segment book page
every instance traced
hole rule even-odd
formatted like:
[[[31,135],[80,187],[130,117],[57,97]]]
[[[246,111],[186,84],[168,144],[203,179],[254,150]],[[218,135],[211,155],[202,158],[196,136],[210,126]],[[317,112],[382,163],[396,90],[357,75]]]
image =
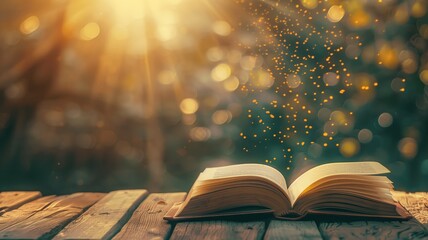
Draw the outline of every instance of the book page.
[[[319,180],[323,178],[332,176],[337,175],[373,175],[380,174],[389,173],[390,171],[378,162],[342,162],[338,163],[331,163],[322,165],[311,169],[304,173],[295,180],[290,186],[288,190],[290,199],[293,205],[300,194],[301,194],[311,185]]]
[[[260,164],[236,164],[238,165],[223,166],[225,167],[208,168],[202,173],[198,180],[204,180],[226,178],[242,176],[257,176],[265,178],[277,184],[287,192],[287,187],[285,179],[279,171],[272,167],[266,165]]]

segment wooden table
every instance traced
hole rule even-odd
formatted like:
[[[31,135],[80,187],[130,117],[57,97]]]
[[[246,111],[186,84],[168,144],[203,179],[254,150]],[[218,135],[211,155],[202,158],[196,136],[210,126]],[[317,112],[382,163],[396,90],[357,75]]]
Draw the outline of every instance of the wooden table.
[[[174,202],[183,200],[185,193],[156,193],[150,194],[145,190],[122,190],[108,193],[79,193],[63,196],[48,196],[42,197],[39,192],[0,192],[0,239],[7,239],[148,239],[279,239],[428,239],[428,193],[414,193],[394,192],[394,196],[415,216],[410,221],[366,221],[362,220],[352,221],[325,220],[321,219],[306,221],[281,221],[270,219],[255,219],[251,221],[234,221],[218,220],[191,222],[182,222],[175,224],[170,224],[161,218]]]

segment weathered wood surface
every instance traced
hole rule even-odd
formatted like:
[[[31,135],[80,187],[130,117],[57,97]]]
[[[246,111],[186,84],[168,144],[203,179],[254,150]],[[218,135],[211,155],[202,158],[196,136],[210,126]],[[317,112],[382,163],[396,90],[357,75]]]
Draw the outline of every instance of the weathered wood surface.
[[[265,235],[265,239],[273,240],[280,239],[286,240],[288,239],[292,240],[299,239],[322,240],[322,237],[315,222],[313,221],[288,221],[272,220],[269,224],[268,228]]]
[[[9,191],[7,192],[0,192],[0,215],[1,215],[5,212],[12,210],[21,206],[22,205],[35,199],[41,197],[41,193],[36,191],[31,191],[19,192],[13,191]]]
[[[72,195],[62,196],[49,196],[37,199],[29,203],[23,205],[15,210],[9,211],[0,216],[0,239],[24,239],[51,238],[56,234],[69,222],[79,215],[80,213],[100,199],[105,194],[93,193],[77,193]]]
[[[170,239],[176,240],[177,239],[196,239],[194,238],[203,239],[262,239],[264,234],[265,222],[261,221],[247,222],[241,222],[225,221],[219,220],[215,221],[185,222],[177,223],[172,234]]]
[[[426,228],[428,216],[428,193],[414,193],[410,194],[394,190],[393,195],[415,218],[407,221],[363,221],[341,222],[329,222],[317,221],[322,236],[326,239],[428,239],[428,233]]]
[[[162,239],[167,238],[170,234],[173,226],[163,219],[163,217],[167,211],[171,208],[174,203],[184,200],[186,193],[166,193],[162,194],[150,194],[148,198],[137,208],[128,222],[114,238],[115,239]]]
[[[108,194],[90,208],[84,213],[64,228],[59,234],[54,237],[54,239],[109,239],[117,233],[127,221],[134,211],[137,206],[141,203],[148,193],[146,190],[123,190],[121,191],[115,191]]]
[[[264,218],[258,218],[251,222],[246,218],[242,221],[217,220],[170,223],[163,220],[164,215],[174,203],[184,199],[186,193],[167,193],[151,194],[145,199],[147,192],[143,190],[125,190],[112,192],[108,194],[81,193],[64,196],[50,196],[39,198],[37,194],[33,194],[34,200],[24,194],[0,193],[0,203],[4,212],[0,216],[0,239],[34,239],[38,238],[47,239],[55,236],[55,239],[117,239],[247,239],[415,239],[428,239],[428,231],[420,222],[427,224],[428,214],[428,193],[412,193],[394,192],[394,197],[402,203],[416,218],[409,221],[362,221],[341,221],[333,219],[326,220],[319,218],[314,221],[289,221],[271,220]]]
[[[418,222],[414,220],[407,221],[390,221],[386,222],[378,221],[364,221],[342,222],[321,222],[319,225],[319,229],[322,235],[326,239],[428,239],[428,235],[426,229]]]
[[[428,193],[424,192],[409,193],[394,191],[393,194],[394,197],[420,222],[428,229]]]

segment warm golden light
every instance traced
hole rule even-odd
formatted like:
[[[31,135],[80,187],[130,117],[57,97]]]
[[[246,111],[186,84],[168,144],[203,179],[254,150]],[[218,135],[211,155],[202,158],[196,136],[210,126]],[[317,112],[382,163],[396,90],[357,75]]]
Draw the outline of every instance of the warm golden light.
[[[419,75],[422,82],[426,85],[428,85],[428,70],[423,70]]]
[[[223,81],[230,77],[231,73],[231,68],[228,64],[224,63],[222,63],[213,68],[213,69],[211,73],[211,76],[214,81]]]
[[[417,141],[413,138],[407,137],[402,139],[401,139],[398,144],[398,148],[403,157],[404,157],[407,159],[411,159],[415,157],[417,153],[418,147]]]
[[[267,89],[271,87],[274,83],[274,79],[271,74],[267,71],[260,69],[262,70],[260,70],[256,72],[251,75],[251,83],[254,88],[259,89]]]
[[[229,112],[231,111],[223,110],[219,110],[215,112],[214,112],[212,116],[212,121],[217,125],[222,125],[226,123],[231,120],[232,116],[233,115]]]
[[[98,24],[94,22],[92,22],[87,24],[81,29],[80,33],[80,37],[82,40],[89,41],[94,39],[98,36],[100,32],[100,28]]]
[[[348,21],[351,27],[358,28],[363,28],[368,26],[371,22],[371,18],[369,14],[365,11],[361,10],[358,10],[350,14]]]
[[[299,87],[301,83],[301,79],[299,75],[292,74],[288,76],[286,80],[286,84],[291,88],[295,88]]]
[[[327,16],[328,20],[335,23],[335,22],[339,22],[344,16],[345,15],[345,11],[343,7],[340,5],[333,5],[329,10],[327,14]]]
[[[192,114],[196,112],[198,110],[199,106],[198,102],[195,99],[191,98],[186,98],[181,101],[180,106],[181,111],[185,114]]]
[[[229,78],[223,82],[223,85],[225,89],[226,90],[230,92],[232,92],[236,90],[237,89],[238,89],[240,83],[238,78],[234,76],[233,76]]]
[[[20,26],[20,30],[22,33],[27,35],[32,33],[38,29],[40,24],[39,18],[36,16],[30,16],[22,22]]]
[[[213,31],[217,34],[221,36],[226,36],[230,34],[232,30],[232,29],[229,23],[225,21],[216,21],[213,25]]]
[[[351,157],[355,155],[359,152],[360,148],[359,142],[356,139],[352,138],[347,138],[343,140],[342,139],[339,150],[341,154],[345,157]]]
[[[205,141],[211,136],[211,132],[208,128],[202,127],[195,127],[190,130],[190,134],[189,134],[191,139],[195,141]]]
[[[115,15],[115,19],[118,24],[128,24],[135,20],[137,20],[143,18],[145,14],[145,2],[147,1],[137,0],[108,0],[108,1],[112,8]]]
[[[340,77],[340,76],[333,72],[328,72],[323,75],[323,80],[327,87],[328,86],[334,86],[338,84]]]
[[[301,0],[301,3],[305,8],[310,9],[315,9],[318,5],[318,0]]]

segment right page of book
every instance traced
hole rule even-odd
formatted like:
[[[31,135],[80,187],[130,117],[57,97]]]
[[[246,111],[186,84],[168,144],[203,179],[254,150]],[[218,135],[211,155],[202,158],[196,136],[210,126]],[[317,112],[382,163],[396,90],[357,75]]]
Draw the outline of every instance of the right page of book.
[[[372,175],[389,173],[390,171],[378,162],[342,162],[338,163],[330,163],[315,167],[307,171],[300,176],[292,183],[288,189],[290,199],[293,205],[297,198],[311,185],[321,179],[332,176],[337,175]]]

